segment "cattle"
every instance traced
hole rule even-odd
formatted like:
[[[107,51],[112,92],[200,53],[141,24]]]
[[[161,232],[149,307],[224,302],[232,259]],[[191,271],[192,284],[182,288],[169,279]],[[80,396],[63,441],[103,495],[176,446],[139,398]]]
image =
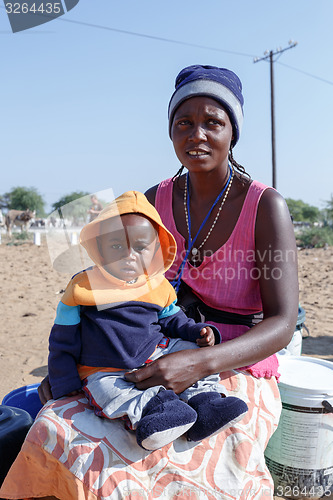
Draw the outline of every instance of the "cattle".
[[[45,228],[45,219],[41,218],[37,218],[39,219],[34,219],[34,220],[30,225],[31,228]]]
[[[28,227],[28,222],[35,217],[35,212],[28,209],[24,210],[25,211],[20,210],[16,210],[12,209],[13,210],[9,210],[5,216],[5,224],[8,234],[11,238],[11,231],[13,226],[17,226],[21,227],[21,231],[26,231]]]

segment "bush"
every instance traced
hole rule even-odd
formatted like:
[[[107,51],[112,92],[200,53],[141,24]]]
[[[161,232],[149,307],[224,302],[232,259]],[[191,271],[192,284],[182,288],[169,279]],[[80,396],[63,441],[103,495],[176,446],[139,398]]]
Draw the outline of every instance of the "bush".
[[[13,209],[20,210],[24,210],[28,209],[36,211],[36,217],[42,217],[45,215],[44,208],[45,203],[42,197],[35,188],[15,187],[11,191],[0,196],[0,208],[5,208],[8,210]]]
[[[297,235],[297,245],[304,248],[321,248],[327,246],[333,246],[333,228],[329,226],[324,227],[307,229]]]
[[[7,241],[6,245],[9,246],[18,246],[23,244],[32,242],[34,237],[33,233],[29,233],[26,231],[20,231],[18,232],[13,232],[11,238]]]
[[[295,200],[290,198],[286,198],[286,202],[288,206],[289,211],[294,221],[305,222],[317,222],[320,218],[320,212],[319,208],[310,205],[306,203],[301,200]]]
[[[32,235],[30,234],[26,231],[23,231],[19,232],[13,233],[13,239],[20,240],[27,240],[32,239]]]

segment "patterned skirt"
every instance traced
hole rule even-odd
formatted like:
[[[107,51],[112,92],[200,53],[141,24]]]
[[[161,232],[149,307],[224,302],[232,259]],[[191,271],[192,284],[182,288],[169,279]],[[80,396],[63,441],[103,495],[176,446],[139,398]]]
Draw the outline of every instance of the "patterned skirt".
[[[248,404],[249,410],[242,420],[218,434],[199,443],[188,442],[183,436],[161,449],[151,452],[145,451],[138,446],[133,432],[126,430],[121,420],[109,420],[97,417],[85,398],[81,395],[49,402],[43,407],[30,430],[19,454],[0,489],[0,497],[8,499],[25,499],[52,495],[61,500],[137,500],[142,499],[185,500],[273,500],[274,488],[272,479],[265,463],[264,452],[267,443],[277,426],[281,410],[281,403],[276,379],[255,378],[246,372],[231,371],[221,374],[221,382],[231,395],[241,398]]]

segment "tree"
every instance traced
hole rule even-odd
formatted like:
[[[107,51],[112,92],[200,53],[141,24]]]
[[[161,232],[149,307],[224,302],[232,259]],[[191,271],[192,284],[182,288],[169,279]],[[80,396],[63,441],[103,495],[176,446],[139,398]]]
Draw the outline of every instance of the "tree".
[[[333,227],[333,196],[331,193],[331,199],[326,201],[326,206],[322,211],[325,225],[329,225]]]
[[[60,198],[57,202],[53,203],[52,208],[54,211],[57,210],[74,201],[87,196],[89,195],[89,193],[80,191],[76,192],[73,192]]]
[[[331,199],[326,202],[327,203],[326,210],[328,218],[331,221],[333,221],[333,196],[331,193]]]
[[[79,192],[73,192],[69,194],[64,196],[59,200],[52,205],[53,210],[57,212],[60,217],[66,219],[74,219],[77,223],[81,219],[86,219],[87,215],[87,211],[91,204],[89,192]]]
[[[0,195],[0,209],[4,209],[8,210],[8,208],[10,204],[10,197],[9,193],[4,193],[6,194]]]
[[[24,210],[28,209],[36,211],[36,217],[45,217],[44,205],[45,207],[45,202],[42,197],[38,192],[36,188],[15,187],[11,191],[6,193],[0,197],[0,207],[8,210],[13,209],[20,210]]]
[[[309,222],[317,222],[320,218],[320,212],[319,208],[310,205],[306,203],[301,200],[295,200],[290,198],[286,198],[286,202],[288,206],[291,215],[294,221]]]

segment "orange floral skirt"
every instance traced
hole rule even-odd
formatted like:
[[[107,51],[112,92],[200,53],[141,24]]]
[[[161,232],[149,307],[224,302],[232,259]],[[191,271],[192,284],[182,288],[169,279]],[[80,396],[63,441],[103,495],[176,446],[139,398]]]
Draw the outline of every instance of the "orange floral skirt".
[[[264,451],[270,437],[276,429],[281,410],[281,403],[276,379],[255,378],[246,372],[233,371],[221,374],[221,381],[229,394],[243,399],[249,405],[249,410],[242,420],[218,434],[199,443],[188,442],[184,436],[159,450],[147,452],[137,445],[134,433],[125,429],[122,420],[110,421],[96,416],[83,395],[50,402],[43,407],[30,430],[19,454],[0,489],[0,497],[8,499],[35,498],[52,495],[62,500],[137,500],[141,499],[190,500],[268,500],[273,498],[274,489],[272,479],[265,463]]]

